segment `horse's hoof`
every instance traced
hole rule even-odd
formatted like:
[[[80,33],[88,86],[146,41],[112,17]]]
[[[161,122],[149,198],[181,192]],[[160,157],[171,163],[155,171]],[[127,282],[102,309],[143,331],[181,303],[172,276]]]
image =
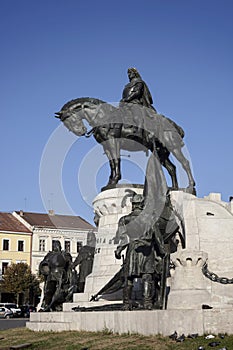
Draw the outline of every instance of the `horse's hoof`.
[[[179,189],[179,187],[177,186],[173,186],[169,187],[169,190],[172,191],[178,191]]]
[[[188,192],[196,196],[197,192],[196,194],[196,190],[195,185],[193,186],[189,186],[189,188],[190,192]]]
[[[119,181],[121,178],[121,176],[116,176],[113,178],[109,178],[109,180],[107,186],[109,186],[116,185]]]
[[[196,190],[194,186],[190,185],[185,189],[186,194],[187,193],[189,193],[196,196]]]
[[[101,191],[106,191],[104,190],[112,189],[116,187],[117,183],[108,183],[107,185],[101,188]]]
[[[109,179],[107,186],[114,185],[118,184],[117,183],[117,180],[115,179]]]

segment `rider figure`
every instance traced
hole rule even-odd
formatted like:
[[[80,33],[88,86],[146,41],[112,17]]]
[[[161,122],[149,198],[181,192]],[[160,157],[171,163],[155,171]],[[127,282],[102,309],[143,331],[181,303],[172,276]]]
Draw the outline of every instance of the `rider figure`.
[[[122,98],[121,102],[125,102],[136,103],[144,106],[150,108],[155,108],[151,105],[153,104],[153,100],[150,92],[146,84],[142,79],[139,73],[136,68],[129,68],[128,71],[129,82],[125,87],[122,94]]]
[[[123,91],[122,96],[121,102],[120,106],[124,108],[125,104],[124,103],[131,104],[129,109],[136,127],[143,130],[143,120],[145,115],[149,115],[146,110],[148,108],[153,109],[154,113],[158,113],[152,105],[153,101],[151,94],[147,85],[142,79],[139,73],[136,68],[128,68],[128,77],[130,82],[126,85]],[[139,107],[147,107],[143,109]]]

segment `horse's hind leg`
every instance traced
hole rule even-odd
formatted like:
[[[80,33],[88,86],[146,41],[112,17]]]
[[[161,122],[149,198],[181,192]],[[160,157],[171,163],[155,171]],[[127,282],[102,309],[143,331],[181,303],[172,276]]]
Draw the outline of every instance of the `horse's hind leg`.
[[[177,190],[178,188],[178,184],[176,171],[176,167],[171,161],[169,158],[170,152],[167,150],[163,148],[158,148],[160,149],[157,149],[158,154],[161,164],[165,167],[169,174],[171,178],[172,184],[172,189]]]
[[[181,149],[177,148],[173,150],[172,149],[172,153],[181,164],[186,173],[188,177],[189,185],[189,187],[195,195],[195,181],[192,174],[191,169],[189,162],[185,157],[182,152]]]
[[[178,188],[178,184],[176,170],[176,166],[170,161],[171,160],[167,158],[164,162],[164,166],[168,172],[171,178],[172,184],[172,189],[177,190]]]

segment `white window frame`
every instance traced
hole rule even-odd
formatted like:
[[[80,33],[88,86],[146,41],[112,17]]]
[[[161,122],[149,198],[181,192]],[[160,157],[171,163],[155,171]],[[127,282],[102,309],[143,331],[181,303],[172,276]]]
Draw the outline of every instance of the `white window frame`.
[[[4,276],[3,275],[2,266],[3,263],[7,263],[9,267],[10,263],[11,265],[11,260],[10,260],[2,259],[4,260],[0,260],[0,262],[1,266],[0,264],[1,271],[0,269],[1,273],[0,271],[0,277]]]
[[[17,252],[25,252],[25,240],[21,239],[17,240]],[[23,242],[23,250],[19,250],[19,242]]]
[[[3,252],[7,252],[8,251],[8,253],[11,249],[11,242],[10,238],[2,238],[2,250]],[[4,240],[8,240],[9,244],[9,248],[10,249],[6,250],[3,249],[3,244]]]
[[[64,249],[66,252],[66,242],[69,243],[69,248],[70,248],[68,252],[71,253],[72,249],[71,240],[69,239],[64,239]]]
[[[42,237],[39,237],[39,250],[38,248],[39,252],[45,252],[46,250],[46,239]],[[44,241],[44,250],[41,250],[40,247],[40,241]]]

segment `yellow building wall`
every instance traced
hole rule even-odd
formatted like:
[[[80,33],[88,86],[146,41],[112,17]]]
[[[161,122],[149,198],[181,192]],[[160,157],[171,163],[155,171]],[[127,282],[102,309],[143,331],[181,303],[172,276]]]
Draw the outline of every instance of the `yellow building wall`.
[[[2,261],[6,260],[11,262],[12,263],[24,262],[28,264],[30,267],[31,261],[31,234],[23,233],[6,233],[0,232],[0,260]],[[3,240],[5,239],[9,240],[9,250],[3,250]],[[24,241],[24,251],[18,251],[18,241]]]

